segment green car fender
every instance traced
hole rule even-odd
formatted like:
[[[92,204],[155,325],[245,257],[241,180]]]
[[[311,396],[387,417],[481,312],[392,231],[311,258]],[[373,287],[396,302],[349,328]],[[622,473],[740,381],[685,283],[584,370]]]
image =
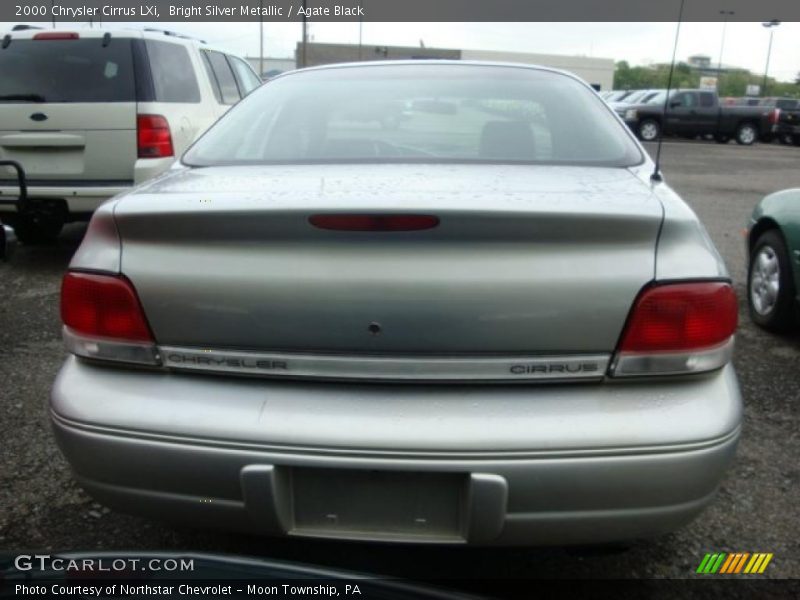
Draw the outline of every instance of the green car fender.
[[[775,226],[780,230],[786,243],[790,258],[796,289],[800,290],[800,188],[779,191],[769,195],[762,199],[755,207],[752,213],[749,225],[748,251],[756,241],[762,232]]]

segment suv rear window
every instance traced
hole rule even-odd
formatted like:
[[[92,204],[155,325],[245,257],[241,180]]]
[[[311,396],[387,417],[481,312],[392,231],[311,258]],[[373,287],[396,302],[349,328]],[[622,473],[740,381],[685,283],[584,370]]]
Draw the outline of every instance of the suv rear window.
[[[131,39],[116,39],[112,37],[104,47],[102,38],[67,40],[12,40],[8,47],[0,50],[0,102],[49,102],[66,103],[89,102],[133,102],[136,96],[131,45]]]

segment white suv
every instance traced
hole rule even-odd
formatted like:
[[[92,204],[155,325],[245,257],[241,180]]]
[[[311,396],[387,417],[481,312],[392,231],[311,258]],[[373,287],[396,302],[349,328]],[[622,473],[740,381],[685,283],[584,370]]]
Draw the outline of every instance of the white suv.
[[[203,42],[161,30],[107,30],[69,31],[26,28],[0,36],[0,158],[18,161],[26,172],[29,202],[22,214],[11,200],[19,194],[15,172],[0,166],[0,218],[14,225],[19,239],[30,244],[56,238],[65,222],[87,219],[104,200],[163,172],[202,133],[232,105],[262,82],[245,60],[211,48]]]

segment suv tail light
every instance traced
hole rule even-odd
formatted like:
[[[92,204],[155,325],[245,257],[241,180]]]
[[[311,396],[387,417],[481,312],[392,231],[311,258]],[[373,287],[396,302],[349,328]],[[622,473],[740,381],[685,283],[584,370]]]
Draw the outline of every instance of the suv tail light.
[[[40,32],[42,33],[37,33],[33,36],[33,40],[75,40],[80,39],[78,33],[74,32]]]
[[[64,326],[64,336],[68,349],[76,355],[97,359],[150,364],[158,364],[155,342],[134,288],[124,276],[77,272],[68,272],[63,278],[61,292],[61,315]]]
[[[735,294],[729,282],[700,282],[674,283],[656,285],[645,288],[634,303],[619,345],[612,372],[616,376],[692,373],[714,370],[723,366],[729,361],[732,353],[733,337],[738,322],[738,306]]]
[[[768,116],[768,121],[770,124],[775,125],[779,123],[780,116],[781,110],[778,108],[774,108],[776,109],[771,110]]]
[[[141,114],[137,116],[137,136],[138,158],[161,158],[174,156],[173,144],[170,130],[168,122],[165,117],[158,115],[153,115]]]

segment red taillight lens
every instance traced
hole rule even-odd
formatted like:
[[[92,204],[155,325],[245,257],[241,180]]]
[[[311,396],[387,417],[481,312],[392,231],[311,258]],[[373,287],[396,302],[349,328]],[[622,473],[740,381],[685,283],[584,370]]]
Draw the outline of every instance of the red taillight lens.
[[[103,275],[75,272],[68,272],[62,281],[61,298],[61,315],[63,323],[76,333],[85,336],[121,340],[150,342],[154,341],[137,296],[132,284],[122,276]]]
[[[138,154],[138,158],[161,158],[174,156],[171,134],[168,122],[163,116],[157,115],[146,115],[144,114],[137,117],[137,132]]]
[[[309,222],[316,227],[329,230],[358,231],[385,231],[389,232],[402,231],[412,231],[430,229],[436,227],[439,223],[437,216],[427,215],[397,214],[320,214],[310,216]]]
[[[75,40],[79,39],[79,34],[74,32],[41,32],[43,33],[38,33],[33,36],[33,40]]]
[[[657,285],[644,290],[635,303],[630,316],[619,347],[620,352],[648,353],[653,352],[676,352],[713,347],[726,341],[734,334],[738,319],[738,309],[735,294],[730,284],[719,282],[694,282],[688,283]]]
[[[769,123],[774,125],[778,123],[780,118],[780,112],[781,112],[779,108],[776,108],[769,112],[768,121]]]

